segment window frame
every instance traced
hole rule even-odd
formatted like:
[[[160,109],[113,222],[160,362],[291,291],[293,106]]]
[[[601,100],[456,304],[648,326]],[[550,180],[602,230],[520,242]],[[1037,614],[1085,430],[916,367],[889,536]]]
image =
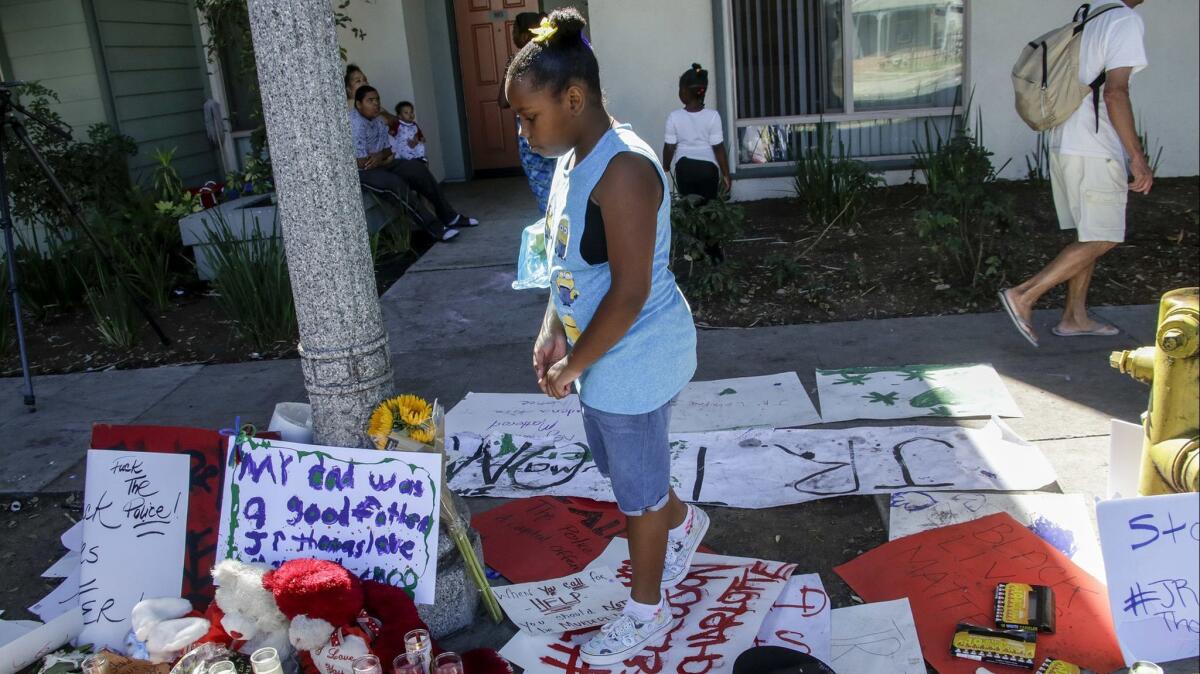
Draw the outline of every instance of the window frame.
[[[959,106],[918,108],[882,109],[858,112],[854,108],[853,83],[853,40],[842,40],[843,63],[847,64],[843,73],[843,90],[851,94],[844,97],[844,111],[836,113],[750,118],[737,118],[736,94],[737,88],[735,41],[732,31],[733,21],[733,0],[716,0],[720,5],[720,24],[717,28],[722,54],[722,106],[728,113],[724,117],[731,172],[736,174],[739,170],[755,172],[796,165],[796,161],[772,162],[765,164],[740,163],[738,150],[738,129],[749,126],[793,125],[872,120],[900,120],[947,116],[962,112]],[[970,42],[972,13],[972,0],[963,0],[963,26],[962,89],[963,93],[972,91]],[[840,0],[843,8],[842,35],[856,35],[853,28],[852,0]],[[870,163],[913,159],[914,152],[895,155],[884,155],[859,158]]]

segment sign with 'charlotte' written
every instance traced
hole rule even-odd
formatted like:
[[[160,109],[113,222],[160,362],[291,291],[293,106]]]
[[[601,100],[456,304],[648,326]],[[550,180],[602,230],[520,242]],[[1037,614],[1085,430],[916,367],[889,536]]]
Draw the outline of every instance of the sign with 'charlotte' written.
[[[78,596],[85,626],[75,642],[79,644],[91,643],[96,648],[123,648],[133,606],[144,598],[179,597],[182,583],[189,484],[190,457],[183,454],[161,454],[100,450],[90,450],[88,454],[85,491],[83,541]]]
[[[278,441],[244,440],[239,446],[233,438],[227,459],[217,558],[280,564],[290,559],[310,557],[338,562],[361,578],[385,582],[408,591],[417,603],[433,604],[437,566],[441,457],[435,454],[315,446]]]
[[[1200,494],[1187,493],[1105,501],[1097,504],[1097,517],[1108,583],[1109,597],[1117,635],[1127,665],[1136,660],[1165,662],[1200,655]]]

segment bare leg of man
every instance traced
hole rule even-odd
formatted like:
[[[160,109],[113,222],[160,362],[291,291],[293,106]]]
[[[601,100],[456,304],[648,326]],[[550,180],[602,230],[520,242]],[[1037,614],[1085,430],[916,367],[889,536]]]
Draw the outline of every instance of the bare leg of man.
[[[1111,242],[1093,241],[1091,242],[1075,242],[1066,246],[1053,261],[1027,281],[1006,291],[1008,299],[1017,315],[1027,323],[1031,322],[1033,308],[1038,300],[1052,288],[1071,279],[1083,271],[1094,267],[1095,261],[1117,245]],[[1090,283],[1091,272],[1088,271],[1086,280]],[[1082,289],[1085,296],[1087,287],[1083,284]]]

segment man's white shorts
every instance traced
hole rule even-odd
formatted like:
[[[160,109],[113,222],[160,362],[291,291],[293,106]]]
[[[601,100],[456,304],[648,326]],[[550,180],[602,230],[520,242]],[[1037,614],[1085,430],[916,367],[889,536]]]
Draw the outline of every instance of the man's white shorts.
[[[1099,241],[1123,243],[1125,235],[1125,215],[1128,191],[1127,175],[1123,162],[1108,158],[1050,153],[1050,172],[1053,197],[1061,229],[1077,229],[1077,237],[1080,242]]]

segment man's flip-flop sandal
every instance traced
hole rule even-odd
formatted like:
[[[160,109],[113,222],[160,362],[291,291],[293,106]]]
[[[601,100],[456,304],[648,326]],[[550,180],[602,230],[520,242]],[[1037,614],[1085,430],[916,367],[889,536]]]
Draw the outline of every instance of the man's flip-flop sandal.
[[[1118,335],[1121,330],[1111,325],[1101,324],[1099,327],[1089,330],[1070,331],[1061,329],[1057,326],[1053,327],[1051,331],[1054,335],[1061,337],[1092,336],[1100,336],[1105,337]]]
[[[1039,346],[1038,340],[1034,335],[1031,326],[1017,315],[1014,309],[1007,298],[1007,289],[999,291],[998,296],[1002,306],[1012,322],[1019,332],[1029,343],[1035,347]]]

